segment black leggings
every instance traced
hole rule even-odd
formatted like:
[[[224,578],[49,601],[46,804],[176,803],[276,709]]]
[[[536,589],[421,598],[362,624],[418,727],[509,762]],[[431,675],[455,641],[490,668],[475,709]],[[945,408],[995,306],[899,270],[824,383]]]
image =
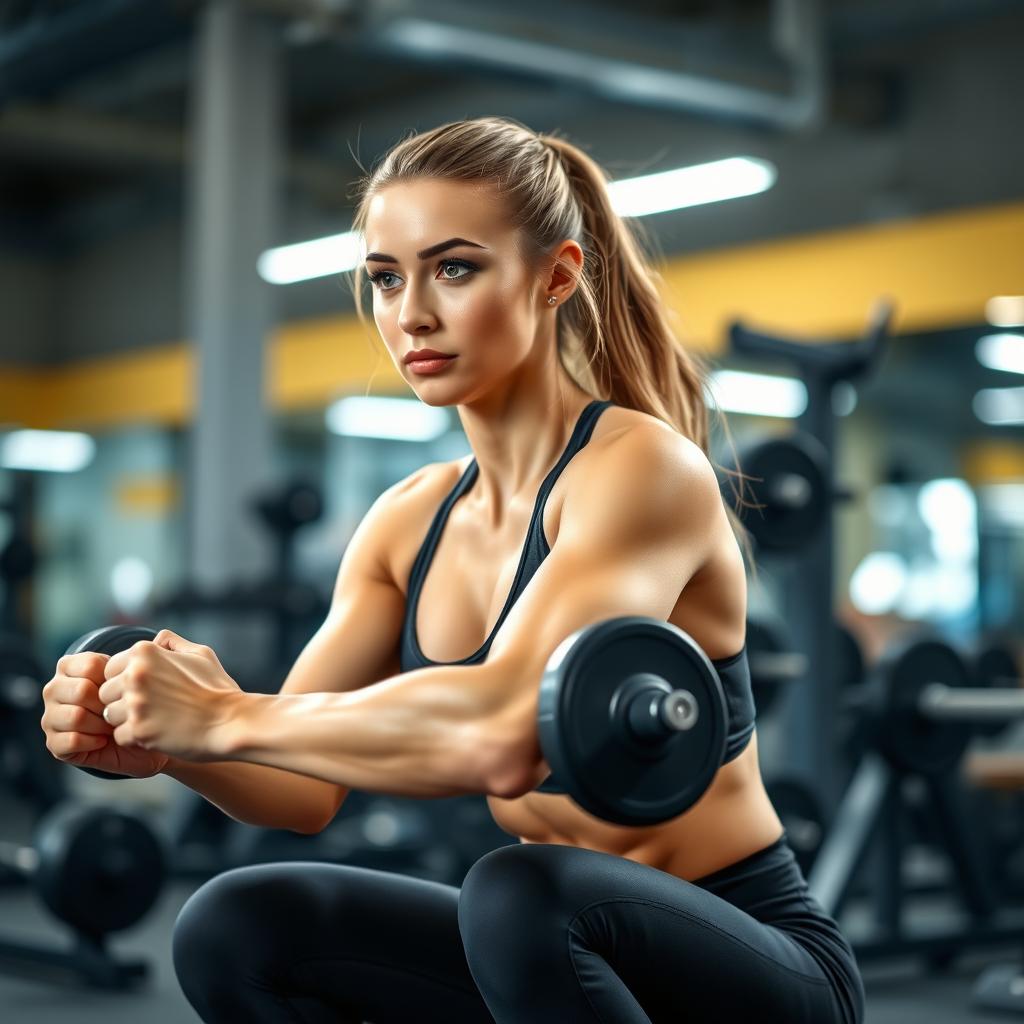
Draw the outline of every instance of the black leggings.
[[[635,1024],[741,1020],[793,1024],[861,1024],[864,993],[852,951],[836,925],[812,898],[784,836],[774,844],[695,883],[621,857],[562,845],[511,844],[488,853],[471,868],[460,888],[364,868],[306,862],[257,865],[227,871],[201,886],[182,907],[173,934],[173,964],[185,995],[204,1022],[267,1022],[409,1024],[527,1024]]]

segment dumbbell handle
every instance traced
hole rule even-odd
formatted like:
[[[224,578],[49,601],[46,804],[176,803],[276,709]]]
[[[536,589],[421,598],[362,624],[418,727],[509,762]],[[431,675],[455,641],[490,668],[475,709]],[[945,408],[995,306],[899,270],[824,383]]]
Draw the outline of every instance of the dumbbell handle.
[[[812,485],[805,476],[791,472],[778,474],[771,479],[765,489],[765,496],[772,505],[789,510],[801,510],[811,501],[813,492]]]
[[[699,716],[697,701],[692,693],[683,689],[674,689],[661,677],[648,673],[640,673],[625,680],[611,705],[611,715],[621,714],[632,736],[644,743],[656,743],[676,733],[690,730],[696,725]]]
[[[1024,717],[1024,688],[956,688],[937,682],[930,682],[922,689],[918,702],[918,712],[928,719],[967,722],[1003,721],[1017,717]]]
[[[767,682],[784,682],[803,678],[807,672],[808,662],[806,655],[798,652],[786,652],[758,651],[750,653],[748,658],[751,678]]]

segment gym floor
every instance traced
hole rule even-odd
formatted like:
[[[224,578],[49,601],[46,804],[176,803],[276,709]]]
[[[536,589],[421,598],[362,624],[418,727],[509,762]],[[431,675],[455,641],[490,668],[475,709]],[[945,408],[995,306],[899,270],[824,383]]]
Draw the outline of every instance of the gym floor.
[[[117,934],[108,945],[117,958],[145,959],[151,967],[148,981],[134,991],[111,993],[90,989],[69,978],[0,968],[0,1023],[5,1024],[56,1024],[73,1021],[77,1024],[170,1024],[184,1024],[198,1019],[180,991],[171,963],[170,940],[175,917],[197,884],[189,882],[171,882],[150,914],[134,928]],[[1018,960],[1024,945],[1024,931],[1020,950],[1008,949],[997,952],[965,954],[942,974],[928,974],[918,961],[864,966],[864,975],[868,998],[867,1024],[964,1024],[969,1021],[1008,1021],[1007,1015],[973,1010],[970,1005],[971,990],[977,976],[987,965]],[[13,936],[32,942],[59,944],[66,940],[64,928],[52,920],[27,888],[0,888],[0,937]],[[18,809],[0,801],[0,817],[5,823],[5,838],[23,841],[29,835]]]

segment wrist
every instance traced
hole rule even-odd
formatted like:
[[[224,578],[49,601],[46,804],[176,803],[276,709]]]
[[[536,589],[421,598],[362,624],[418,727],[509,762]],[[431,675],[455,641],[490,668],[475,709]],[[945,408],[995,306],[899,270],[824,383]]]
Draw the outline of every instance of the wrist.
[[[245,750],[251,747],[261,711],[268,701],[273,700],[273,695],[240,692],[232,697],[220,721],[211,729],[208,746],[211,760],[224,760],[241,759]]]

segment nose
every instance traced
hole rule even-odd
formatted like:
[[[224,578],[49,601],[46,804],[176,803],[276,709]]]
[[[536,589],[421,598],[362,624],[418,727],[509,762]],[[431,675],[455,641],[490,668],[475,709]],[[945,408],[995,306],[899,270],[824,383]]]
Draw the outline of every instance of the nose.
[[[398,321],[400,327],[407,335],[417,335],[432,332],[436,327],[436,318],[416,288],[409,286],[405,291]]]

